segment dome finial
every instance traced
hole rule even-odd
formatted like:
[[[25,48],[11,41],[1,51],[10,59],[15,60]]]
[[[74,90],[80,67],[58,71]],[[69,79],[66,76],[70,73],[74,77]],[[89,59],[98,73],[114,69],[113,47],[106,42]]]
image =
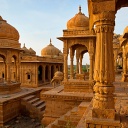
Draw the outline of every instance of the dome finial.
[[[25,47],[25,42],[24,45],[23,47]]]
[[[79,11],[81,14],[81,6],[79,6]]]
[[[51,41],[52,42],[50,37],[50,46],[51,45],[52,45]]]
[[[3,20],[2,16],[0,16],[0,20]]]

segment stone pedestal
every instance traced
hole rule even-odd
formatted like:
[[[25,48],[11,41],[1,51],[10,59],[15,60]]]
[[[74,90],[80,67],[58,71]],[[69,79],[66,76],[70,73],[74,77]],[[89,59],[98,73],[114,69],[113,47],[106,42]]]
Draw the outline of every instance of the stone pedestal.
[[[49,91],[45,92],[41,92],[41,96],[40,96],[42,100],[44,100],[46,103],[46,107],[44,115],[43,114],[44,118],[42,120],[42,124],[46,126],[47,125],[49,124],[66,113],[70,110],[76,106],[78,106],[82,101],[89,102],[90,102],[93,96],[93,94],[92,93],[78,92],[64,92],[64,87],[62,86],[58,86],[60,87],[57,87]]]
[[[91,81],[87,80],[87,81],[80,79],[70,79],[67,81],[63,81],[62,83],[64,86],[64,91],[67,92],[93,92],[93,89],[94,81]]]
[[[113,111],[114,110],[109,110],[109,116],[110,115],[107,120],[105,117],[104,119],[104,115],[101,115],[99,114],[98,113],[98,118],[92,118],[92,113],[94,113],[94,110],[93,112],[90,108],[90,110],[86,117],[86,128],[120,128],[121,127],[120,120],[119,116],[114,114]],[[102,113],[103,114],[104,113],[106,115],[106,112],[108,112],[108,111],[106,111],[102,112]],[[110,119],[114,116],[112,115],[115,115],[115,119]],[[100,113],[101,113],[101,112],[98,112]]]

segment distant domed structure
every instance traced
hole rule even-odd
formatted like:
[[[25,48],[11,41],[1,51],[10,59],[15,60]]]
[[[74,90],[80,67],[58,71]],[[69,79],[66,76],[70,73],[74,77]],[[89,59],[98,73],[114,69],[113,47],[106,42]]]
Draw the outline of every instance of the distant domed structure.
[[[36,53],[30,46],[29,51],[31,55],[36,55]]]
[[[46,47],[41,50],[41,56],[46,57],[55,57],[59,56],[62,52],[57,48],[53,45],[52,46],[51,40],[50,38],[50,44]]]
[[[67,29],[74,29],[79,30],[77,29],[82,30],[88,30],[89,28],[89,18],[84,15],[81,11],[81,7],[79,7],[79,12],[72,18],[67,22]]]
[[[7,20],[3,20],[3,19],[0,15],[0,39],[8,39],[18,41],[19,39],[19,34],[17,30],[12,26],[5,21]]]
[[[23,54],[30,54],[30,51],[26,48],[25,43],[24,46],[20,49],[23,50]]]

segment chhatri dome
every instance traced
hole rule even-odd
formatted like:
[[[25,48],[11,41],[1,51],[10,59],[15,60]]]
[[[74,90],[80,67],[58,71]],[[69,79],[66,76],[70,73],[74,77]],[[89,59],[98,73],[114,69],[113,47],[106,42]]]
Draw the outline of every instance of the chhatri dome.
[[[24,42],[24,46],[21,48],[23,51],[23,53],[28,54],[30,54],[30,52],[26,47]]]
[[[19,34],[17,30],[12,26],[5,21],[7,20],[3,20],[3,19],[0,15],[0,39],[7,39],[17,41],[19,40]]]
[[[67,22],[67,29],[71,29],[80,30],[88,30],[89,28],[89,18],[84,15],[81,11],[81,6],[79,6],[79,12],[72,18]]]
[[[46,57],[55,57],[59,56],[62,52],[57,48],[53,45],[52,46],[51,40],[50,38],[50,44],[46,47],[41,50],[41,56]]]

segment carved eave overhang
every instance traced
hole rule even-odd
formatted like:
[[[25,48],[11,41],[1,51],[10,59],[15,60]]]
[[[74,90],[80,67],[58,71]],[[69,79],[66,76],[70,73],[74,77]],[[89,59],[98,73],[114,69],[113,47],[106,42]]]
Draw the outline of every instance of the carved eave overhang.
[[[20,52],[24,51],[20,48],[16,48],[8,47],[0,47],[0,49],[1,49],[5,50],[3,49],[10,50],[15,50]]]
[[[96,35],[85,35],[81,36],[74,36],[62,37],[58,37],[56,38],[62,41],[69,39],[83,39],[92,38],[96,38]]]

